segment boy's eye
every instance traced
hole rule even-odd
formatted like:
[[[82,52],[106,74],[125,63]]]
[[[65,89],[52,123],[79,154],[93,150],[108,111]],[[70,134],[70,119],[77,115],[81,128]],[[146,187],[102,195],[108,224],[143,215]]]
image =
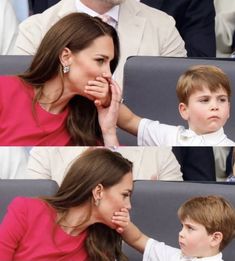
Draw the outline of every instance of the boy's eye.
[[[209,101],[209,99],[208,98],[204,98],[199,100],[201,103],[205,103]]]
[[[195,230],[194,229],[192,226],[188,225],[187,224],[187,229],[191,231]]]
[[[218,101],[223,102],[227,102],[229,100],[225,97],[222,97],[218,99],[220,100]]]

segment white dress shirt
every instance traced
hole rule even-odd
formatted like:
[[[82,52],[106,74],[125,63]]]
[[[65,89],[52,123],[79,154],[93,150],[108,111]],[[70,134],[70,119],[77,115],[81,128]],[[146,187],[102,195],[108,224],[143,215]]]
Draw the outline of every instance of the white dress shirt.
[[[157,240],[149,239],[147,242],[144,253],[143,257],[143,261],[223,261],[222,257],[222,253],[217,253],[219,254],[209,257],[200,258],[194,257],[187,257],[183,256],[180,250],[181,249],[174,248],[165,244],[166,243],[155,241]]]
[[[224,132],[222,127],[217,131],[212,133],[201,135],[196,134],[195,132],[182,126],[175,126],[164,124],[162,124],[158,121],[154,121],[147,119],[142,119],[139,124],[138,131],[138,145],[143,146],[203,146],[234,146],[235,144],[232,140],[228,139]]]
[[[106,13],[105,14],[106,15],[112,18],[112,19],[109,20],[108,23],[109,24],[115,28],[117,27],[119,12],[119,5],[117,5],[112,8]],[[76,7],[79,12],[82,12],[87,14],[93,17],[97,16],[100,17],[102,16],[100,15],[104,15],[104,14],[100,14],[91,9],[83,4],[80,0],[76,0]]]

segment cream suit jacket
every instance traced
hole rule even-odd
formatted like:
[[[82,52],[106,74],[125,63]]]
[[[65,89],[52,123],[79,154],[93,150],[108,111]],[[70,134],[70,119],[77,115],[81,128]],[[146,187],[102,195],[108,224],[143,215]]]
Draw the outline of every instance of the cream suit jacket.
[[[176,28],[174,19],[170,16],[163,12],[138,2],[135,0],[127,0],[120,5],[118,24],[117,30],[119,34],[121,46],[121,56],[119,64],[115,72],[114,77],[122,88],[123,68],[124,64],[128,56],[136,55],[177,56],[179,57],[186,56],[186,51],[184,47],[184,43]],[[53,6],[41,14],[37,14],[30,17],[20,24],[19,32],[13,54],[32,55],[35,53],[44,35],[51,27],[55,23],[61,18],[69,13],[76,12],[75,0],[61,0],[59,3]]]
[[[17,179],[22,177],[20,176],[25,175],[25,173],[27,168],[28,154],[25,148],[23,147],[4,146],[0,146],[0,167],[1,165],[0,172],[0,179]]]
[[[5,55],[11,52],[15,42],[17,34],[18,28],[18,22],[13,8],[11,4],[10,0],[0,0],[0,55]]]
[[[214,0],[215,10],[216,10],[215,25],[216,40],[217,52],[217,57],[227,57],[231,55],[232,51],[231,47],[233,39],[233,35],[235,31],[235,1],[233,0]]]
[[[179,164],[171,150],[171,147],[119,147],[115,150],[133,162],[133,175],[134,179],[146,179],[169,180],[173,180],[182,181],[182,175]],[[87,147],[35,147],[31,150],[28,163],[28,167],[26,173],[22,173],[23,176],[18,178],[35,179],[51,179],[56,181],[60,185],[69,168],[73,162]]]

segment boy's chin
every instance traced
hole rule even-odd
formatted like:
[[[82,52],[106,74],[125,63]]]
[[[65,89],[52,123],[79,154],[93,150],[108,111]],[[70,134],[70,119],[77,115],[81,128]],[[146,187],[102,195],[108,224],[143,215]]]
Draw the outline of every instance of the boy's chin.
[[[183,256],[188,257],[192,257],[192,255],[189,255],[191,254],[181,248],[181,252]]]

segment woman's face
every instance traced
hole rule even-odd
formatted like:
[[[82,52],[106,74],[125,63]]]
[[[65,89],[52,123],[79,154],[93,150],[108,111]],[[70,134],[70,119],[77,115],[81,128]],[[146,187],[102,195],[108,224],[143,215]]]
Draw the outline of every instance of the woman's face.
[[[96,38],[90,46],[83,50],[77,53],[71,55],[67,62],[70,66],[70,70],[69,73],[65,74],[65,90],[75,95],[77,94],[88,97],[84,92],[85,87],[90,80],[95,80],[97,76],[102,76],[103,73],[106,73],[107,77],[111,77],[110,63],[114,57],[114,46],[112,38],[109,36],[101,36]]]
[[[131,209],[131,205],[130,198],[133,188],[133,176],[131,172],[130,172],[123,176],[123,177],[120,181],[120,182],[113,186],[109,188],[103,188],[102,195],[99,205],[97,209],[97,219],[102,223],[112,228],[116,228],[116,226],[111,222],[114,212],[120,211],[123,207],[129,210]]]

